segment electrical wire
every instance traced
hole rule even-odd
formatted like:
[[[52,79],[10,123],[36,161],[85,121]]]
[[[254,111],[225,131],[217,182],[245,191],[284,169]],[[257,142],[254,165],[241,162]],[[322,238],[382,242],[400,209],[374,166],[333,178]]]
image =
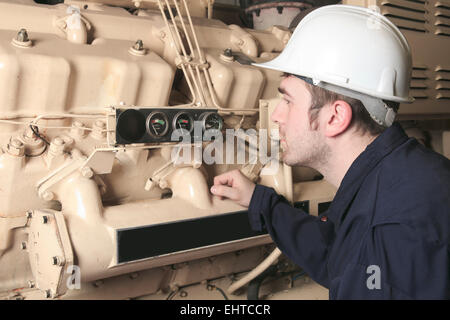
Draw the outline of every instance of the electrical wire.
[[[171,292],[170,292],[166,299],[167,300],[172,300],[175,295],[179,292],[179,289],[176,290]]]
[[[51,144],[43,137],[39,134],[39,129],[37,126],[35,130],[33,125],[30,125],[30,128],[35,135],[40,139],[47,145]]]
[[[209,284],[208,285],[208,291],[211,287],[211,289],[214,289],[220,292],[224,298],[225,300],[229,300],[229,299],[223,290],[215,285]]]

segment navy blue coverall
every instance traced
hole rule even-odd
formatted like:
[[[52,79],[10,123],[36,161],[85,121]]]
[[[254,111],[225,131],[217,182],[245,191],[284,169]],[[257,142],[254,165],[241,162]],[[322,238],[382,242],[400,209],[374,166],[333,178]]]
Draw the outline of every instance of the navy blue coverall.
[[[394,123],[372,142],[354,161],[344,177],[332,203],[327,211],[319,217],[312,216],[301,210],[294,208],[271,188],[257,184],[249,206],[249,220],[253,229],[259,231],[267,230],[281,251],[302,268],[318,283],[328,288],[330,299],[450,299],[450,160],[424,147],[412,138],[408,138],[398,123]]]

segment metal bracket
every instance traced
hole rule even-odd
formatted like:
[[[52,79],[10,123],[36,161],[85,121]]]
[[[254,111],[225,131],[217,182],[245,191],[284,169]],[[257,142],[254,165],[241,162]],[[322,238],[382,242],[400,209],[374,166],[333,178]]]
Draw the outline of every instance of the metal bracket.
[[[40,211],[34,211],[30,220],[28,231],[28,250],[31,268],[35,279],[36,287],[44,292],[47,298],[53,298],[67,293],[67,279],[72,275],[66,272],[67,267],[72,266],[74,258],[69,236],[63,214],[61,212],[52,210],[44,210]]]

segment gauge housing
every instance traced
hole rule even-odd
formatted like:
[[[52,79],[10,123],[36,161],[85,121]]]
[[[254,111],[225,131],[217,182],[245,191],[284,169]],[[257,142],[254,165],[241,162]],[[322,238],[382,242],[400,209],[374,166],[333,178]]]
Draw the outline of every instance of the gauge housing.
[[[205,137],[204,133],[209,121],[218,123],[217,128],[212,129],[220,131],[223,126],[223,120],[216,109],[199,109],[161,108],[126,108],[122,107],[116,109],[115,145],[121,145],[147,143],[155,143],[178,142],[186,139],[186,135],[190,135],[191,141],[210,141],[209,135]],[[182,128],[177,127],[177,121],[183,120],[182,126],[186,126],[186,128]],[[195,122],[199,122],[201,126],[201,130],[195,130]],[[152,127],[152,120],[158,120],[158,127]],[[181,129],[185,129],[181,132],[176,131]],[[220,132],[215,132],[215,134],[220,134]]]

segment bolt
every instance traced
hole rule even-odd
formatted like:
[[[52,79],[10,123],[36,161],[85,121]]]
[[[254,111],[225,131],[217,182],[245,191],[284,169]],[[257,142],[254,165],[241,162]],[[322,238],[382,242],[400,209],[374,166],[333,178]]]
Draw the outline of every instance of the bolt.
[[[224,55],[224,56],[228,57],[232,57],[232,49],[230,48],[226,48],[228,49],[225,49],[223,53]]]
[[[168,186],[168,184],[166,180],[161,180],[159,183],[160,188],[163,189],[167,188]]]
[[[64,148],[65,142],[62,138],[58,137],[57,137],[52,140],[52,141],[49,148],[49,153],[54,156],[62,155],[64,151]]]
[[[45,290],[45,297],[48,298],[52,298],[52,294],[51,290]]]
[[[81,170],[81,172],[82,176],[89,179],[93,177],[94,174],[91,168],[87,167],[83,167]]]
[[[188,296],[188,293],[187,292],[183,290],[183,291],[180,292],[180,297],[182,297],[183,298]]]
[[[24,250],[27,248],[27,243],[26,242],[22,242],[21,245],[21,249]]]
[[[42,222],[43,224],[47,224],[48,222],[48,216],[44,215],[43,217],[42,215]]]
[[[29,209],[26,213],[27,218],[30,219],[32,218],[33,212],[30,210]]]
[[[78,121],[74,121],[72,124],[72,126],[78,128],[82,128],[84,126],[82,122]]]
[[[29,40],[28,34],[26,29],[22,28],[18,33],[16,37],[16,40],[20,42],[28,42]]]
[[[136,279],[139,275],[136,271],[135,273],[130,274],[130,278],[132,279]]]
[[[143,41],[140,39],[138,39],[133,47],[134,49],[138,51],[142,51],[144,48]]]
[[[13,139],[10,144],[11,146],[15,148],[19,148],[23,146],[23,144],[20,140],[16,139]]]
[[[60,146],[61,146],[65,143],[63,139],[59,137],[57,137],[52,141],[55,145]]]
[[[238,42],[238,46],[240,46],[244,45],[244,42],[241,38]]]
[[[106,125],[104,121],[100,120],[96,120],[94,125],[97,127],[102,128],[102,129],[105,128],[105,124]]]
[[[9,154],[16,156],[23,156],[25,148],[22,142],[19,140],[15,138],[8,143],[7,148]]]
[[[61,257],[57,256],[53,256],[55,257],[52,257],[52,263],[53,265],[62,266],[65,264],[65,259]]]
[[[35,286],[35,285],[34,281],[30,280],[28,282],[28,287],[30,288],[34,288]]]
[[[64,144],[65,145],[71,145],[74,141],[74,139],[69,136],[65,135],[64,135],[63,139],[62,137]]]
[[[179,286],[176,284],[170,284],[169,287],[170,291],[175,292],[177,292],[179,290]]]
[[[103,286],[104,282],[105,281],[99,280],[98,280],[93,283],[94,287],[100,288],[99,287]]]
[[[82,122],[78,121],[74,121],[72,124],[71,134],[82,137],[85,134],[84,125]]]
[[[42,199],[46,201],[50,201],[54,199],[54,195],[53,192],[49,191],[45,191],[42,196]]]
[[[91,136],[95,139],[99,140],[103,139],[106,135],[106,134],[107,133],[103,132],[105,127],[106,127],[106,123],[105,122],[101,120],[97,120],[94,124],[92,129]]]
[[[209,291],[213,291],[214,290],[214,286],[210,284],[207,285],[207,290]]]

